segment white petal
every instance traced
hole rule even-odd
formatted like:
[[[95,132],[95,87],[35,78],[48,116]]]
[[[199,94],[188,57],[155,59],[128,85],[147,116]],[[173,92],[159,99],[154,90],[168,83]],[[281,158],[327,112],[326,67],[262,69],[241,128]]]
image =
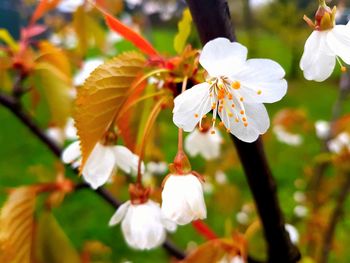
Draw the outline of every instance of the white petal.
[[[246,117],[249,126],[245,127],[242,121],[236,122],[232,119],[229,120],[226,114],[219,113],[222,120],[227,128],[229,128],[231,133],[239,139],[246,142],[252,142],[256,141],[260,134],[264,134],[267,130],[270,124],[269,116],[264,105],[262,104],[249,104],[244,104]]]
[[[304,72],[304,77],[308,80],[323,81],[329,77],[332,73],[335,66],[336,60],[335,55],[327,44],[326,41],[328,32],[324,32],[314,31],[307,40],[305,44],[304,51],[303,55],[300,62],[300,67]]]
[[[71,13],[75,12],[78,7],[84,3],[84,0],[61,0],[58,6],[57,7],[58,10],[64,13]]]
[[[222,138],[219,131],[215,128],[215,134],[211,134],[210,132],[201,132],[197,129],[196,129],[185,138],[185,147],[186,151],[191,155],[189,156],[195,156],[199,154],[203,156],[207,160],[211,160],[219,157],[220,153],[220,147],[222,142]]]
[[[63,162],[67,164],[76,161],[81,155],[80,147],[80,143],[79,141],[75,141],[65,148],[62,154],[61,158]]]
[[[190,89],[186,90],[186,91],[175,98],[174,103],[175,105],[173,111],[173,121],[175,125],[187,132],[192,131],[201,118],[211,110],[211,107],[209,93],[209,89],[210,85],[207,82],[196,85]]]
[[[119,223],[124,217],[130,205],[130,201],[128,201],[119,206],[119,207],[115,213],[111,218],[109,222],[109,226],[113,226]]]
[[[331,50],[338,56],[347,64],[350,64],[350,28],[349,26],[341,25],[337,25],[332,30],[331,29],[327,35],[327,43]]]
[[[123,146],[114,146],[112,147],[111,148],[115,155],[115,159],[116,165],[126,173],[130,174],[131,173],[136,173],[138,168],[138,165],[139,157],[131,152],[127,147]],[[145,172],[144,171],[144,165],[142,161],[141,173]]]
[[[90,184],[93,189],[95,189],[107,182],[113,171],[115,167],[115,159],[113,151],[111,151],[110,147],[101,145],[102,144],[97,143],[94,149],[88,158],[82,172],[84,179]]]
[[[249,59],[243,69],[231,77],[241,82],[242,88],[238,91],[246,102],[261,103],[270,103],[278,101],[286,94],[287,90],[287,81],[284,79],[285,73],[284,69],[277,63],[271,60],[267,59]]]
[[[315,124],[316,133],[317,137],[323,140],[328,138],[330,133],[330,125],[328,121],[321,120],[317,120]]]
[[[208,72],[211,77],[227,76],[231,73],[238,69],[245,63],[247,55],[247,48],[244,46],[236,42],[232,42],[225,38],[217,38],[210,41],[204,46],[200,56],[199,62]]]
[[[297,244],[299,241],[299,233],[297,229],[292,225],[288,224],[285,224],[285,228],[288,233],[290,237],[290,239],[293,244]]]

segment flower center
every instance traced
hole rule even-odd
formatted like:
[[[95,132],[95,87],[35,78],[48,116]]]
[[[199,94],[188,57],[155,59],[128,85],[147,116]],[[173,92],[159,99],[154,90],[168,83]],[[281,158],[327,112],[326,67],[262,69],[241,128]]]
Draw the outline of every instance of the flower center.
[[[230,128],[233,123],[237,123],[242,122],[245,128],[248,126],[248,121],[244,105],[244,98],[241,91],[241,83],[236,80],[232,80],[228,78],[223,76],[224,77],[211,78],[206,81],[210,84],[209,93],[209,99],[204,99],[200,107],[200,111],[203,111],[206,107],[207,103],[210,103],[213,113],[211,129],[211,134],[215,134],[214,128],[216,123],[216,119],[218,114],[220,115],[222,121],[219,123],[219,127],[223,127],[226,126],[226,131],[230,133]],[[199,112],[195,114],[196,118],[203,116],[199,122],[199,129],[203,131],[202,120],[207,117],[201,113],[204,112]],[[258,90],[256,94],[261,95],[261,90]]]

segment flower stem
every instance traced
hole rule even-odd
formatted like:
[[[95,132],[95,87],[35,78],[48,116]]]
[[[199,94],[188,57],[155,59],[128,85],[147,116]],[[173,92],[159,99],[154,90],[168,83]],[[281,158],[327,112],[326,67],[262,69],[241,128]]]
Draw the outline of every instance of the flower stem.
[[[144,129],[141,143],[138,151],[139,157],[138,167],[136,184],[140,186],[142,185],[142,176],[141,169],[142,161],[144,157],[144,153],[147,139],[149,136],[150,131],[154,124],[157,117],[161,111],[162,106],[166,99],[166,97],[163,97],[156,103],[151,112],[148,118]]]

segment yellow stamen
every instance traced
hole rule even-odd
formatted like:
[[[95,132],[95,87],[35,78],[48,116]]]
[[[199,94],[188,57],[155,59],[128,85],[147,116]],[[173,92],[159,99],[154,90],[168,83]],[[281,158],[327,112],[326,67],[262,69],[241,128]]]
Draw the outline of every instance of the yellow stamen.
[[[261,89],[260,91],[259,89],[257,92],[258,95],[261,95],[262,93]]]
[[[234,82],[233,81],[231,85],[232,87],[232,88],[236,89],[240,89],[241,84],[239,83],[241,82],[235,81]]]
[[[240,101],[243,102],[244,98],[242,97],[241,96]]]
[[[194,114],[194,117],[197,118],[200,116],[198,114]]]
[[[347,70],[345,66],[341,66],[341,72],[345,73]]]

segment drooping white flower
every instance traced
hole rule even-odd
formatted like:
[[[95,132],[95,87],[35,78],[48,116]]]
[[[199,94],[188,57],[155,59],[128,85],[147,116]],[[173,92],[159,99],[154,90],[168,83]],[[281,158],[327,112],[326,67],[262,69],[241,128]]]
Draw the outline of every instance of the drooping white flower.
[[[173,110],[173,120],[176,125],[188,132],[193,130],[198,122],[200,129],[202,118],[213,109],[213,128],[215,125],[217,115],[219,115],[226,129],[238,138],[246,142],[252,142],[256,140],[260,134],[265,133],[270,124],[269,117],[263,103],[270,103],[278,101],[286,94],[287,88],[287,83],[284,77],[285,73],[282,67],[277,63],[268,59],[251,59],[247,60],[247,48],[236,42],[231,42],[225,38],[216,38],[205,45],[199,59],[200,64],[205,68],[209,75],[206,82],[198,84],[179,95],[174,100],[175,106]]]
[[[160,245],[165,241],[166,235],[166,230],[171,231],[176,231],[176,224],[163,218],[161,212],[161,210],[158,203],[148,200],[147,202],[140,204],[132,204],[129,200],[120,206],[110,220],[108,225],[112,226],[122,222],[121,224],[123,235],[128,245],[134,249],[147,250],[154,248]]]
[[[315,126],[316,134],[319,139],[324,140],[328,138],[330,134],[330,126],[329,122],[323,120],[319,120],[315,122]]]
[[[337,154],[341,153],[344,150],[350,151],[350,137],[349,133],[345,132],[343,132],[341,133],[333,139],[328,142],[328,147],[331,152]]]
[[[273,131],[279,141],[292,146],[298,146],[302,144],[303,140],[302,136],[298,134],[294,134],[288,131],[281,125],[276,125],[273,127]]]
[[[215,173],[215,179],[218,184],[222,185],[227,184],[228,181],[227,178],[226,174],[223,171],[219,170]]]
[[[85,61],[84,61],[83,65],[81,69],[74,77],[73,81],[75,86],[79,86],[84,84],[85,81],[94,70],[104,62],[103,60],[99,58],[94,58],[96,59],[89,59]]]
[[[90,184],[93,189],[96,189],[108,181],[111,175],[119,168],[128,174],[137,172],[139,157],[131,152],[129,149],[123,146],[107,146],[97,143],[87,160],[85,166],[83,167],[82,174],[85,181]],[[81,163],[80,141],[75,141],[64,150],[62,156],[62,161],[65,163],[72,163],[72,167],[78,167]],[[144,166],[142,163],[142,170],[144,170]]]
[[[196,129],[185,138],[185,148],[189,155],[193,157],[193,156],[200,155],[207,160],[217,159],[220,155],[220,147],[223,141],[222,137],[218,130],[214,128],[215,133],[213,135],[209,130],[205,131],[199,131],[199,129]]]
[[[307,80],[322,81],[326,80],[332,73],[335,67],[337,59],[343,72],[345,69],[340,62],[339,58],[349,65],[350,63],[350,24],[344,25],[335,25],[335,7],[332,11],[324,2],[319,8],[316,14],[316,23],[314,24],[310,19],[306,18],[307,23],[314,28],[314,30],[305,43],[304,50],[300,63],[300,68],[303,70],[304,76]]]
[[[192,174],[188,174],[184,175],[171,175],[166,179],[162,193],[162,205],[161,209],[164,217],[170,220],[175,222],[180,225],[184,225],[194,220],[207,218],[206,217],[207,212],[203,194],[203,188],[202,184],[198,178]]]

